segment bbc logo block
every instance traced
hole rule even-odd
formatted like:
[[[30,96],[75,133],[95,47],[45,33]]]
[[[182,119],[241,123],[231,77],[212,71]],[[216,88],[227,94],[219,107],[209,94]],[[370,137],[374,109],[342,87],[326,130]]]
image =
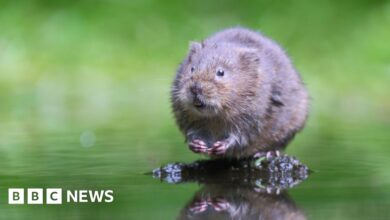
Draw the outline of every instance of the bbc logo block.
[[[8,203],[11,204],[25,204],[25,194],[27,198],[27,204],[43,204],[44,202],[44,197],[46,200],[46,204],[62,204],[62,189],[60,188],[47,188],[44,196],[44,190],[41,188],[28,188],[26,191],[22,188],[9,188],[8,191]]]
[[[35,188],[30,188],[28,189],[27,190],[27,203],[30,204],[43,204],[43,189]]]
[[[62,189],[60,188],[49,188],[47,189],[46,190],[46,203],[49,204],[62,204]]]
[[[10,188],[8,191],[8,203],[11,204],[24,204],[24,189],[22,188]]]

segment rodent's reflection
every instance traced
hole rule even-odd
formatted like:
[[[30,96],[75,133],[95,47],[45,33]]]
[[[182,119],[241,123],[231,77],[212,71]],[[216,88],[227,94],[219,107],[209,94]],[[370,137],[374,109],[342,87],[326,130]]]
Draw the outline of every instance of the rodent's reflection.
[[[274,156],[253,157],[235,160],[202,160],[193,162],[188,164],[180,163],[172,163],[153,170],[152,174],[154,178],[173,184],[192,183],[202,184],[203,186],[199,191],[195,193],[194,197],[185,207],[181,212],[178,219],[279,219],[306,219],[302,211],[296,206],[294,202],[287,194],[287,190],[297,185],[308,178],[310,171],[307,166],[295,158],[287,155],[272,155]]]
[[[270,219],[274,220],[275,219],[306,219],[306,218],[302,210],[298,208],[292,199],[288,196],[287,191],[285,191],[279,194],[269,194],[265,192],[257,192],[254,188],[247,185],[243,186],[228,184],[205,184],[200,190],[196,192],[193,198],[183,209],[180,213],[178,219],[246,219],[262,219],[266,220]]]

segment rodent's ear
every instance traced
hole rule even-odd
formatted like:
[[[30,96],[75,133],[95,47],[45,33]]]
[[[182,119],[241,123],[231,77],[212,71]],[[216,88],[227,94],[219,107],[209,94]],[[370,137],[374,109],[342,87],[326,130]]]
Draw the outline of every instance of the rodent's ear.
[[[190,42],[189,49],[189,56],[188,54],[189,61],[191,61],[191,57],[196,53],[199,52],[202,48],[202,44],[198,42]]]
[[[258,64],[260,62],[260,58],[257,50],[255,49],[240,49],[239,52],[239,57],[240,61],[243,65]]]

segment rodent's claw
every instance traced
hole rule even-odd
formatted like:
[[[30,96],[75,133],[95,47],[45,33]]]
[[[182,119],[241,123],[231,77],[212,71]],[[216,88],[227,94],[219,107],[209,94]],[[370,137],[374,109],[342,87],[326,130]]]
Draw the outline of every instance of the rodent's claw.
[[[200,201],[197,201],[192,204],[189,209],[190,212],[196,214],[201,213],[205,211],[207,209],[208,205],[207,201],[203,201],[204,200]]]
[[[208,148],[205,142],[201,140],[197,139],[194,139],[196,140],[192,140],[189,144],[189,147],[191,151],[193,151],[195,153],[206,153],[208,149]]]
[[[208,154],[211,155],[220,155],[225,154],[228,148],[228,146],[226,142],[222,141],[219,141],[215,142],[212,148],[208,149]]]
[[[203,141],[199,139],[194,139],[192,142],[196,144],[203,145],[201,146],[206,146],[206,143]]]
[[[217,198],[212,201],[212,206],[214,209],[214,210],[218,212],[226,210],[230,207],[230,203],[226,200],[222,198]]]

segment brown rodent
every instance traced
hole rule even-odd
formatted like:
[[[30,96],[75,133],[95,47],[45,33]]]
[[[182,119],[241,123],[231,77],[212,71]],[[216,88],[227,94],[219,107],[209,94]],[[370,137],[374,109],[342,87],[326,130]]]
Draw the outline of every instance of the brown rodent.
[[[171,91],[172,108],[179,127],[184,134],[191,150],[197,153],[204,153],[214,157],[246,157],[261,152],[274,151],[284,149],[297,132],[303,128],[307,117],[309,98],[300,76],[294,68],[290,60],[278,44],[257,32],[238,27],[224,30],[213,35],[200,43],[192,41],[188,54],[179,67]]]

